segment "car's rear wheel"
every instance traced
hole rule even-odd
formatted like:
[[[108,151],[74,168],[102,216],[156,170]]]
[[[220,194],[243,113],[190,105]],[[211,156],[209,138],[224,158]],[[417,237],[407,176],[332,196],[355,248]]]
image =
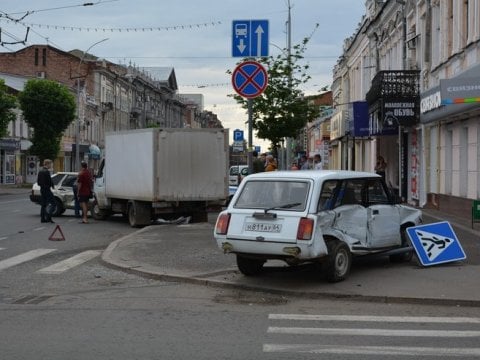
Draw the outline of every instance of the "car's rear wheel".
[[[413,248],[411,251],[407,251],[403,253],[390,255],[389,258],[392,263],[396,263],[407,262],[411,261],[414,254],[412,253],[414,253]],[[401,247],[404,248],[410,247],[410,242],[407,234],[406,231],[407,226],[402,226],[400,231],[401,241]]]
[[[262,271],[265,260],[261,259],[257,259],[245,257],[237,254],[236,257],[237,265],[241,273],[247,276],[253,276],[258,274]]]
[[[348,245],[340,241],[335,239],[330,241],[327,243],[328,253],[328,257],[324,268],[327,281],[332,282],[337,282],[342,281],[348,277],[351,268],[352,258]]]

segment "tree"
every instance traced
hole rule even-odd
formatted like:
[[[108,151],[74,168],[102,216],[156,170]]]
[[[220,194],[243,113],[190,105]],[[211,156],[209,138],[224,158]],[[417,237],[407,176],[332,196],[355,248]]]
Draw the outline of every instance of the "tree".
[[[33,129],[31,153],[39,156],[41,161],[46,158],[55,159],[60,149],[60,143],[62,135],[75,118],[75,112],[76,106],[74,97],[67,87],[54,81],[42,79],[31,79],[26,84],[23,92],[20,93],[19,98],[20,106],[27,124]]]
[[[8,124],[15,119],[16,116],[13,110],[16,106],[16,100],[14,96],[7,93],[7,88],[3,79],[0,79],[0,138],[6,137],[8,135],[7,132]]]
[[[309,38],[305,38],[302,43],[294,46],[289,56],[285,48],[280,55],[263,58],[259,61],[267,68],[268,78],[268,85],[263,94],[254,99],[252,108],[253,112],[253,128],[257,133],[257,137],[270,141],[274,149],[279,146],[283,139],[287,137],[295,138],[308,122],[316,118],[319,113],[318,107],[310,104],[308,99],[303,96],[300,86],[308,82],[311,78],[307,73],[309,66],[298,64],[303,57]],[[241,104],[243,108],[248,109],[248,100],[238,95],[233,95],[236,101]]]

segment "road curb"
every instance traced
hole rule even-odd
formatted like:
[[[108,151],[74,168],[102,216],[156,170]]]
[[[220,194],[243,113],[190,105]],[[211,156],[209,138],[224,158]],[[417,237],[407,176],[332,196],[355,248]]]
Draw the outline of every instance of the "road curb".
[[[194,276],[187,276],[166,271],[159,271],[158,267],[150,265],[140,261],[128,259],[118,259],[113,255],[115,251],[122,243],[143,232],[147,231],[150,227],[146,227],[112,242],[103,252],[101,258],[104,264],[109,267],[133,274],[148,278],[172,282],[180,282],[198,285],[229,289],[239,289],[248,291],[265,292],[272,294],[302,298],[315,299],[331,299],[368,302],[406,304],[438,305],[451,306],[476,307],[480,307],[480,300],[448,299],[421,297],[417,298],[409,297],[368,295],[339,293],[315,291],[311,292],[309,291],[282,289],[245,284],[241,284],[218,280],[206,279],[202,277]],[[237,270],[226,270],[228,272]]]

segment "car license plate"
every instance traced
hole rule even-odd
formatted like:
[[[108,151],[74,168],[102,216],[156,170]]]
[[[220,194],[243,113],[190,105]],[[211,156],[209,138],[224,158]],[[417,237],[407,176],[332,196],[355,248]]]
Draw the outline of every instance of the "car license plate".
[[[281,232],[282,226],[281,224],[263,223],[246,223],[245,227],[245,231],[260,232],[266,232],[277,233]]]

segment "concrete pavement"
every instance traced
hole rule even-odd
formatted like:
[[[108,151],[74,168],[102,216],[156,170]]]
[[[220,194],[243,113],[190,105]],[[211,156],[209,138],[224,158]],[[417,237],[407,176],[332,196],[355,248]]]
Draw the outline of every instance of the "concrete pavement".
[[[213,237],[213,217],[209,223],[177,225],[152,225],[114,242],[104,251],[102,258],[108,264],[136,273],[164,280],[181,281],[216,286],[266,291],[278,294],[316,298],[323,297],[367,300],[371,301],[417,303],[468,306],[480,306],[480,232],[469,228],[466,223],[455,223],[444,214],[431,210],[425,210],[424,214],[425,222],[450,221],[467,255],[466,261],[426,267],[422,267],[414,262],[399,264],[394,264],[384,257],[364,259],[360,257],[355,261],[349,278],[343,282],[332,284],[325,281],[316,267],[312,265],[308,266],[288,267],[282,262],[267,262],[264,273],[256,277],[246,277],[239,273],[236,267],[235,256],[231,254],[223,254],[217,247]]]

